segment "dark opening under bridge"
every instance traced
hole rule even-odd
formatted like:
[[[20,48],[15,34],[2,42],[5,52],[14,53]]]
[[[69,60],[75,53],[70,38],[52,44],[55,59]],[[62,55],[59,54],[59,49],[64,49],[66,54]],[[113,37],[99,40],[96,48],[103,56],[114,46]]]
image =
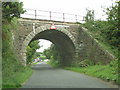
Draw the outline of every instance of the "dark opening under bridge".
[[[19,57],[23,64],[26,64],[26,48],[30,42],[40,39],[45,39],[50,41],[55,44],[59,51],[62,59],[61,60],[61,64],[66,65],[76,64],[80,62],[81,60],[90,59],[88,60],[93,60],[96,62],[103,61],[101,62],[108,63],[111,59],[115,58],[109,52],[105,50],[99,45],[98,41],[91,36],[86,29],[82,27],[78,24],[65,22],[61,22],[53,21],[52,19],[52,23],[54,23],[56,28],[56,30],[50,30],[51,24],[51,20],[41,20],[32,18],[21,18],[17,21],[19,22],[19,27],[17,31],[14,30],[13,35],[13,41],[17,56]]]

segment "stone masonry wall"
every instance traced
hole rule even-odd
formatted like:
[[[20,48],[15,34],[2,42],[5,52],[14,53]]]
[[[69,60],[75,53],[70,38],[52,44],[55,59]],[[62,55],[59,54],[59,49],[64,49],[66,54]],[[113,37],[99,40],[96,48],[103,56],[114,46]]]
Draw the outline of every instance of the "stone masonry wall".
[[[79,30],[78,39],[78,56],[79,60],[83,60],[87,59],[92,60],[96,62],[102,62],[106,64],[112,60],[113,58],[114,60],[114,56],[112,55],[107,51],[100,46],[99,42],[95,39],[88,33],[87,29],[83,28],[84,27],[79,27],[78,32]]]

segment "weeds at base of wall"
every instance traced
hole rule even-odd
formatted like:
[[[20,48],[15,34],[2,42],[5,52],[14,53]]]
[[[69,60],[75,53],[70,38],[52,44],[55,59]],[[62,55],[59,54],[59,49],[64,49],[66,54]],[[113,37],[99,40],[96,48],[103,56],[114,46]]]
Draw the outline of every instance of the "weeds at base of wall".
[[[118,59],[114,60],[112,60],[109,64],[105,65],[92,65],[84,67],[66,67],[63,69],[70,70],[77,72],[83,73],[87,75],[95,77],[100,78],[104,80],[111,81],[117,84],[120,84],[119,78],[120,76],[119,77],[120,74],[118,70]]]
[[[32,74],[32,71],[30,67],[27,67],[23,70],[25,71],[18,72],[14,74],[16,75],[11,76],[11,78],[4,79],[3,86],[3,88],[18,88],[22,86],[22,83],[24,83],[24,81],[28,79]]]

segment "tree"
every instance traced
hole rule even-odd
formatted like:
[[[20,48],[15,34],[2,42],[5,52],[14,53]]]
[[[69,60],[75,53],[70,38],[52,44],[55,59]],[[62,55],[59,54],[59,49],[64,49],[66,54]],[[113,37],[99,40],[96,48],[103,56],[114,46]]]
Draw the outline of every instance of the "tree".
[[[117,2],[113,5],[110,7],[106,9],[107,19],[108,24],[109,24],[108,28],[105,32],[106,36],[106,39],[108,40],[108,44],[109,42],[110,44],[116,46],[114,47],[118,47],[120,45],[119,41],[120,31],[120,25],[119,27],[120,23],[119,24],[120,16],[119,14],[120,10],[120,1]]]
[[[61,60],[60,54],[56,46],[52,44],[50,48],[45,50],[44,50],[43,54],[48,58],[46,59],[50,59],[51,63],[60,64],[60,60]]]
[[[92,31],[93,29],[94,31],[93,27],[95,19],[94,21],[94,10],[92,10],[86,9],[87,12],[85,18],[84,16],[85,23],[83,24],[85,28],[87,28]]]
[[[84,18],[86,23],[89,22],[94,21],[94,10],[85,9],[87,10],[87,13],[85,17]]]
[[[39,41],[34,41],[30,43],[27,47],[27,54],[26,52],[27,56],[27,64],[31,64],[34,59],[36,51],[36,50],[40,48],[39,43],[38,45]]]
[[[43,53],[46,57],[47,59],[51,59],[52,53],[51,54],[51,49],[49,48],[47,49],[45,49]]]
[[[25,12],[22,7],[23,7],[23,3],[21,2],[2,2],[2,12],[3,16],[2,14],[3,19],[8,19],[6,20],[10,21],[15,17],[19,18],[21,13],[22,14]]]

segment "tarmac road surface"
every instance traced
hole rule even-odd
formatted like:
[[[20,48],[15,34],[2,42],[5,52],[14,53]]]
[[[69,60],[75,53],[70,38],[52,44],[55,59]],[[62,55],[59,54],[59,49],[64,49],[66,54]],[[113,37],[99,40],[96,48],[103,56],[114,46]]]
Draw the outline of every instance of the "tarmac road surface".
[[[42,62],[32,67],[34,71],[33,75],[23,84],[22,88],[118,88],[118,86],[117,85],[113,85],[113,84],[99,79],[92,77],[86,75],[71,71],[62,69],[54,68],[44,62]]]

